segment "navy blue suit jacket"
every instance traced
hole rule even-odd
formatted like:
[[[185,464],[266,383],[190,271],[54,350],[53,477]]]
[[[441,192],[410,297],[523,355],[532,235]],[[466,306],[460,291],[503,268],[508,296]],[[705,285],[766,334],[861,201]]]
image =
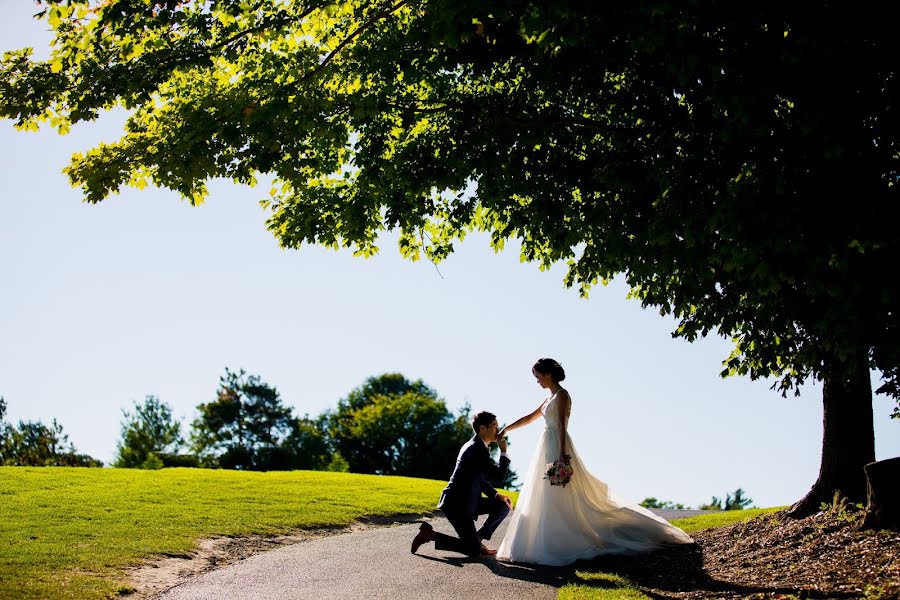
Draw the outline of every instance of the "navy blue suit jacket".
[[[449,507],[456,511],[464,511],[475,519],[478,515],[478,502],[482,492],[492,500],[497,492],[488,481],[501,481],[506,475],[510,461],[508,457],[501,457],[499,466],[492,460],[488,449],[480,438],[476,435],[463,446],[459,453],[453,473],[447,486],[442,492],[438,508]]]

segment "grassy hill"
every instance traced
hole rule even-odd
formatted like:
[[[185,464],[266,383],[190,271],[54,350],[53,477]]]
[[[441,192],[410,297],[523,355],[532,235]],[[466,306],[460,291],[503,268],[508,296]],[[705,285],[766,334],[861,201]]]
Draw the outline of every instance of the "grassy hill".
[[[253,533],[282,533],[302,528],[349,524],[363,516],[429,512],[433,509],[445,482],[410,478],[307,471],[261,473],[196,469],[165,469],[157,471],[114,469],[1,467],[0,472],[0,598],[107,598],[127,589],[122,574],[125,568],[156,554],[181,554],[191,549],[195,539],[217,535],[237,535]]]

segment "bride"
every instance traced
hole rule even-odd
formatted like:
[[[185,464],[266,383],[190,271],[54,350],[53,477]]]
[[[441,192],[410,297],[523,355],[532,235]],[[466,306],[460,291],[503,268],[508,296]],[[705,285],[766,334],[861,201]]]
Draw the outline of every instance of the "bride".
[[[510,561],[559,566],[605,554],[638,553],[651,550],[665,544],[688,544],[694,542],[686,533],[637,504],[626,504],[611,491],[606,484],[590,474],[580,459],[567,432],[567,424],[571,409],[571,397],[558,383],[565,379],[565,371],[554,359],[542,358],[535,363],[532,372],[540,386],[549,390],[550,395],[536,410],[512,423],[497,435],[501,437],[510,431],[527,425],[543,415],[546,425],[524,479],[524,484],[507,531],[498,551],[497,558]],[[549,464],[565,458],[569,460],[572,474],[567,485],[552,485],[544,478]]]

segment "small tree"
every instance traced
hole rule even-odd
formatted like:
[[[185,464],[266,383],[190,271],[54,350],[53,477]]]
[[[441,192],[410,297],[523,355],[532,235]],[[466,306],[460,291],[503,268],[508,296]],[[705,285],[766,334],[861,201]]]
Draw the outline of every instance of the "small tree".
[[[713,496],[712,500],[709,504],[701,505],[699,510],[742,510],[747,507],[752,503],[752,499],[745,497],[745,492],[740,487],[732,493],[727,493],[724,501],[717,497]]]
[[[722,501],[720,498],[713,496],[711,502],[707,504],[704,504],[699,507],[700,510],[723,510],[723,506]]]
[[[263,382],[258,375],[247,376],[244,370],[236,373],[227,369],[221,379],[216,401],[199,405],[200,416],[193,422],[191,437],[194,449],[205,466],[253,470],[284,469],[291,461],[281,446],[296,428],[291,409],[283,405],[276,389]]]
[[[7,404],[4,397],[0,396],[0,465],[4,465],[9,457],[12,440],[12,435],[13,431],[11,425],[5,421],[7,409]]]
[[[745,493],[740,487],[734,491],[733,495],[727,493],[724,510],[742,510],[752,504],[752,499],[745,497]]]
[[[123,409],[123,417],[121,438],[117,446],[117,457],[113,466],[128,468],[141,467],[152,455],[157,459],[146,464],[149,468],[165,462],[164,453],[176,454],[183,443],[180,424],[172,415],[171,407],[153,395],[148,395],[142,403],[135,402],[132,413]]]
[[[330,460],[324,468],[325,471],[340,472],[349,472],[349,464],[339,453],[335,452],[331,456]]]

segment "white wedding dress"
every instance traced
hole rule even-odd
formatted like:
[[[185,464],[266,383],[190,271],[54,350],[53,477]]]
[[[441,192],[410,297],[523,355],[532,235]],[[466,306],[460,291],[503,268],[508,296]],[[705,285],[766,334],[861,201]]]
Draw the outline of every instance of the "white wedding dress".
[[[606,484],[593,476],[587,471],[568,435],[566,445],[574,473],[566,486],[552,486],[545,477],[546,465],[559,459],[560,445],[558,419],[557,393],[549,397],[541,409],[546,425],[525,476],[523,487],[504,538],[498,550],[497,558],[509,561],[559,566],[605,554],[621,554],[645,552],[666,544],[682,544],[694,542],[687,534],[638,504],[627,504],[615,495]]]

